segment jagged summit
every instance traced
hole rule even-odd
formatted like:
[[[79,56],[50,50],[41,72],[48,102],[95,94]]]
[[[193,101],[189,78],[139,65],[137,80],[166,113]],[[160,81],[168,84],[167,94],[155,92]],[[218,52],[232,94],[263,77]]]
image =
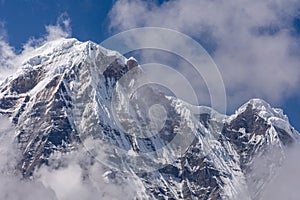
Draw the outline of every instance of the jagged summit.
[[[92,61],[96,55],[99,56],[110,56],[123,57],[118,52],[114,51],[108,50],[102,47],[91,41],[81,42],[74,38],[62,38],[49,42],[31,51],[29,51],[20,57],[19,59],[22,64],[21,64],[19,72],[25,71],[35,67],[42,66],[49,70],[53,70],[53,68],[66,67],[64,68],[70,67],[75,63],[84,60]],[[50,64],[54,63],[55,66]]]
[[[71,72],[75,68],[83,63],[91,63],[95,64],[99,67],[103,65],[103,68],[97,70],[105,71],[106,63],[92,63],[96,60],[103,60],[100,58],[105,58],[107,64],[119,59],[121,63],[125,63],[126,59],[122,55],[117,52],[108,50],[90,41],[85,42],[81,42],[74,38],[66,39],[62,38],[47,43],[33,50],[21,55],[16,63],[19,69],[13,76],[9,77],[1,83],[1,95],[11,95],[13,96],[23,94],[29,95],[31,96],[39,92],[47,86],[53,81],[53,78],[58,79],[58,77]]]
[[[56,152],[66,153],[80,149],[86,138],[101,141],[103,145],[98,145],[98,151],[104,152],[105,156],[113,159],[121,170],[109,170],[113,165],[106,166],[107,174],[114,173],[125,179],[128,173],[137,178],[136,181],[146,193],[135,198],[142,199],[238,199],[242,193],[245,199],[258,199],[264,185],[271,180],[275,170],[274,163],[278,164],[285,153],[285,149],[298,140],[298,132],[294,130],[281,110],[272,108],[269,104],[259,99],[252,99],[237,110],[235,114],[227,117],[219,114],[209,108],[192,106],[174,97],[168,96],[150,87],[143,87],[140,94],[128,96],[135,83],[135,76],[121,84],[117,82],[131,69],[138,67],[137,61],[133,58],[127,59],[117,52],[108,50],[92,42],[81,42],[75,39],[60,39],[44,45],[23,56],[19,71],[0,84],[0,114],[8,115],[17,128],[16,138],[23,155],[20,165],[20,169],[25,177],[30,177],[35,168],[48,163],[49,157]],[[251,173],[255,159],[275,148],[279,149],[280,157],[276,160],[269,163],[272,167],[268,168],[264,175]],[[165,122],[157,134],[151,135],[149,109],[159,103],[165,110]],[[191,133],[195,137],[188,145],[187,150],[177,155],[176,145],[168,145],[177,135]],[[138,155],[147,155],[140,170],[126,161],[137,159]],[[149,165],[165,163],[160,169],[152,171],[143,170]],[[123,149],[122,155],[115,149]],[[113,94],[116,102],[112,107]],[[161,107],[154,112],[154,116],[159,112]],[[140,133],[151,136],[141,137]],[[170,155],[174,159],[170,163]],[[115,116],[120,118],[116,121]],[[200,109],[202,114],[198,115]]]
[[[251,99],[243,105],[238,109],[238,112],[243,110],[250,106],[252,107],[252,109],[260,111],[263,117],[263,112],[271,113],[272,115],[282,119],[288,121],[288,120],[287,116],[283,114],[283,110],[281,109],[276,108],[272,108],[270,104],[263,100],[258,98],[253,98],[255,99]]]
[[[234,119],[238,116],[243,114],[244,113],[251,113],[256,115],[265,121],[268,125],[277,127],[278,128],[284,130],[288,133],[291,133],[290,136],[297,140],[299,140],[295,138],[298,138],[298,134],[293,134],[293,132],[296,132],[294,128],[290,125],[288,117],[284,114],[282,109],[276,108],[272,108],[270,104],[265,101],[261,99],[256,98],[250,100],[243,105],[236,111],[234,115],[230,116],[228,120],[229,122],[233,119]]]

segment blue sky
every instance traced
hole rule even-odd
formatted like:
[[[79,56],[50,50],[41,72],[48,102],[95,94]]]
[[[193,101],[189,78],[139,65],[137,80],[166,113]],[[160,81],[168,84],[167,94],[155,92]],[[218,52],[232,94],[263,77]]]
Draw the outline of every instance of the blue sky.
[[[158,1],[136,1],[120,0],[116,1],[102,0],[66,0],[62,1],[20,0],[1,0],[0,5],[0,21],[6,33],[6,42],[14,48],[16,52],[21,52],[23,45],[31,38],[42,38],[46,33],[45,25],[55,25],[60,15],[71,20],[71,36],[83,41],[90,40],[99,43],[114,33],[134,27],[147,26],[160,26],[178,30],[194,38],[206,47],[216,62],[223,74],[228,96],[229,112],[245,102],[250,98],[258,97],[266,100],[274,106],[282,108],[289,117],[291,124],[300,130],[300,104],[299,85],[300,66],[299,55],[300,51],[299,44],[300,23],[299,12],[300,8],[296,0],[280,1],[284,3],[270,6],[257,0],[251,1],[254,3],[239,4],[232,0],[216,5],[205,0],[198,1],[194,0]],[[245,9],[246,17],[239,11]],[[251,33],[244,34],[245,30]],[[286,49],[293,51],[287,53]],[[260,56],[265,54],[264,59]],[[234,42],[228,43],[231,39]],[[244,66],[239,68],[235,66]]]
[[[106,37],[108,36],[108,28],[107,30],[108,19],[107,15],[112,5],[112,1],[108,0],[103,0],[99,1],[95,0],[78,0],[50,1],[28,0],[5,0],[0,6],[0,20],[5,21],[5,27],[8,33],[8,37],[9,43],[17,49],[23,48],[22,46],[30,37],[34,37],[38,38],[45,34],[45,25],[55,24],[58,16],[66,12],[71,20],[72,32],[72,37],[75,37],[82,41],[91,40],[99,43]]]

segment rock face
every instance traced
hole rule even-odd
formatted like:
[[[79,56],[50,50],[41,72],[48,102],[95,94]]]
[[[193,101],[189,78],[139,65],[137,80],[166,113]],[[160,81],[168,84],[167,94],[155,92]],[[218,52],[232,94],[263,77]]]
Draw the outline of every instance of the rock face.
[[[61,39],[47,44],[37,49],[25,60],[18,73],[4,81],[0,86],[0,113],[9,116],[17,128],[16,136],[23,157],[19,164],[25,178],[30,177],[35,168],[48,163],[49,156],[54,152],[59,151],[65,153],[78,149],[92,136],[93,140],[101,142],[100,151],[105,153],[107,170],[116,164],[120,170],[111,170],[122,176],[128,173],[137,177],[146,192],[139,199],[259,199],[264,186],[270,181],[285,154],[286,148],[298,141],[298,132],[291,127],[286,116],[278,109],[271,108],[269,104],[259,99],[250,100],[230,116],[222,116],[209,108],[192,106],[175,97],[167,96],[162,91],[151,86],[141,88],[138,95],[130,92],[143,72],[133,58],[127,59],[116,52],[107,50],[92,42],[81,43],[75,39]],[[165,123],[159,128],[158,134],[151,134],[158,122],[151,123],[151,114],[147,111],[154,107],[153,116],[164,116]],[[263,174],[256,172],[256,159],[263,159],[266,166]],[[180,152],[176,149],[179,144],[188,147]],[[129,78],[121,78],[130,71],[135,73]],[[209,111],[195,114],[197,109]],[[270,159],[271,152],[276,152],[275,158]],[[154,166],[156,170],[147,170],[149,166]],[[137,161],[134,166],[131,162],[131,158]],[[162,105],[155,109],[156,104]]]

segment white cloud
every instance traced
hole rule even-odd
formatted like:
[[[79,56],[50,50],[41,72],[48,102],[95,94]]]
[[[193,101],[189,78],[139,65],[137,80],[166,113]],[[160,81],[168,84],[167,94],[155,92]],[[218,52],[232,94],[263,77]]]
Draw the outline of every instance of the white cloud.
[[[300,192],[298,186],[300,174],[300,168],[299,155],[300,151],[299,146],[289,149],[289,150],[285,159],[281,167],[278,171],[278,172],[271,182],[267,185],[263,192],[262,196],[262,200],[268,200],[270,199],[275,200],[279,200],[286,199],[295,200],[299,198],[300,194]]]
[[[8,174],[13,173],[12,168],[16,165],[16,161],[18,157],[18,153],[16,150],[14,140],[14,129],[9,120],[1,115],[0,116],[0,173],[4,173],[4,172]]]
[[[42,45],[48,42],[61,38],[66,38],[71,36],[71,20],[65,12],[59,16],[55,25],[49,25],[45,26],[46,33],[43,37],[39,38],[30,38],[25,45],[24,43],[23,49],[21,53],[17,54],[12,46],[11,47],[8,41],[8,36],[7,32],[5,28],[5,22],[0,21],[0,81],[1,81],[8,77],[12,75],[17,71],[21,64],[24,59],[33,52],[33,50]]]
[[[13,60],[16,56],[14,50],[14,48],[9,45],[7,41],[7,33],[5,29],[5,23],[4,21],[0,21],[0,80],[1,80],[12,74],[15,70],[13,62]]]
[[[250,194],[253,199],[270,200],[280,200],[284,199],[295,200],[299,198],[300,192],[298,188],[298,184],[300,175],[300,164],[299,159],[300,147],[297,143],[293,145],[285,148],[283,152],[280,146],[274,146],[266,151],[262,154],[258,156],[254,157],[251,163],[251,169],[252,170],[248,169],[247,179],[248,189]],[[247,193],[241,193],[239,196],[241,200],[244,197],[250,195]]]
[[[104,166],[98,162],[91,164],[91,155],[83,149],[81,147],[81,150],[73,152],[67,155],[62,155],[61,153],[53,154],[50,160],[50,166],[43,166],[34,173],[35,181],[41,182],[47,188],[54,191],[59,200],[67,200],[71,199],[78,200],[85,199],[96,200],[100,198],[104,200],[133,199],[136,195],[138,188],[132,177],[126,179],[122,178],[108,179],[106,175],[112,172],[108,169],[104,170]]]
[[[71,36],[72,34],[71,23],[71,19],[69,18],[67,13],[62,13],[57,19],[57,20],[56,24],[52,25],[46,25],[45,27],[46,33],[43,37],[39,38],[30,38],[27,43],[23,46],[23,51],[20,55],[25,54],[46,43],[52,41],[62,38],[67,38]]]
[[[52,190],[46,189],[41,183],[37,182],[22,180],[21,175],[17,167],[18,162],[20,159],[20,153],[17,149],[17,145],[14,141],[14,137],[15,129],[11,124],[9,120],[4,117],[0,116],[0,199],[18,200],[20,199],[29,200],[34,199],[38,199],[55,200],[55,194]]]
[[[21,199],[28,200],[36,199],[55,200],[67,200],[71,199],[76,200],[86,199],[93,200],[101,199],[106,200],[131,199],[138,194],[136,193],[141,191],[133,177],[129,177],[118,175],[112,179],[108,178],[109,174],[112,173],[109,169],[104,170],[104,167],[98,161],[91,165],[91,155],[82,148],[77,151],[67,154],[56,153],[51,156],[48,166],[44,165],[40,168],[35,170],[31,179],[23,179],[17,166],[22,157],[14,141],[15,129],[7,118],[0,116],[0,199],[17,200]]]
[[[250,98],[257,97],[263,98],[268,101],[274,104],[280,103],[285,98],[297,91],[300,77],[300,62],[295,50],[299,50],[299,40],[291,35],[292,29],[293,17],[295,17],[300,6],[298,0],[290,0],[286,1],[282,0],[273,1],[269,0],[265,1],[258,0],[248,1],[222,0],[218,1],[202,0],[173,0],[165,2],[161,5],[139,0],[118,0],[114,5],[110,13],[111,25],[111,29],[118,31],[125,30],[131,28],[145,26],[154,26],[170,28],[183,32],[195,38],[211,50],[213,58],[220,70],[224,80],[227,91],[229,105],[231,109],[236,107]],[[145,38],[148,40],[154,39],[155,36]],[[183,71],[190,71],[184,67]],[[196,79],[193,85],[197,85]]]
[[[57,24],[55,25],[50,25],[46,26],[47,35],[45,36],[47,42],[50,41],[55,40],[59,38],[66,38],[71,36],[71,21],[67,14],[68,13],[64,13],[60,15],[57,20]]]
[[[51,188],[55,193],[58,199],[62,200],[75,199],[73,200],[88,199],[96,199],[95,197],[97,192],[93,192],[88,186],[88,185],[83,183],[82,178],[82,170],[79,165],[78,166],[75,162],[66,167],[56,170],[52,170],[45,166],[40,169],[35,173],[39,175],[38,181],[39,179],[47,188]]]
[[[27,181],[21,180],[21,178],[10,176],[0,175],[1,180],[0,181],[0,198],[2,199],[13,200],[17,200],[21,199],[26,200],[38,199],[53,200],[57,200],[54,191],[52,191],[46,188],[40,183],[39,182]]]

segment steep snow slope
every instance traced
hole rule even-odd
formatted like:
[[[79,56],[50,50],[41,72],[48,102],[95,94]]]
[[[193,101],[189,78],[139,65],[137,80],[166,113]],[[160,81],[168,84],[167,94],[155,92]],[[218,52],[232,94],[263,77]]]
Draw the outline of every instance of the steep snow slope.
[[[56,151],[65,153],[81,148],[82,145],[90,151],[93,162],[101,162],[106,168],[110,178],[132,176],[140,183],[146,192],[136,198],[153,199],[242,199],[258,199],[263,187],[272,177],[285,154],[285,149],[297,140],[299,134],[290,125],[287,118],[281,110],[273,108],[263,100],[255,99],[251,100],[244,105],[232,116],[223,116],[209,108],[192,106],[173,96],[168,96],[161,90],[151,86],[142,87],[137,94],[133,91],[138,83],[140,77],[145,75],[133,58],[127,59],[116,52],[107,50],[92,42],[80,42],[75,39],[62,39],[45,44],[26,56],[20,69],[14,76],[7,79],[0,85],[0,113],[8,115],[17,127],[16,137],[23,156],[19,166],[25,177],[30,177],[36,167],[48,163],[49,156]],[[267,160],[264,164],[268,166],[263,175],[255,171],[258,158]],[[268,153],[276,151],[276,158],[270,158]],[[126,73],[131,75],[124,78]]]

